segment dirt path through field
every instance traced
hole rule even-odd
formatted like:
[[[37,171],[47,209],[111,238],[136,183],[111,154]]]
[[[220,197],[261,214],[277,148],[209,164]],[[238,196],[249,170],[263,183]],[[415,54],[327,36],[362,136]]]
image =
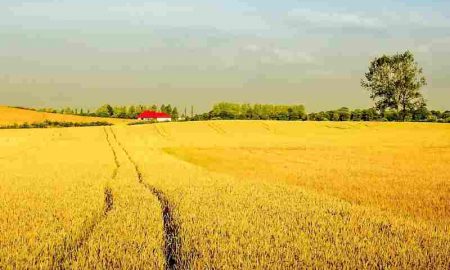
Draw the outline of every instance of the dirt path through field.
[[[136,173],[138,182],[143,185],[146,189],[156,196],[161,206],[162,215],[164,224],[164,242],[165,250],[164,250],[166,265],[166,270],[180,269],[183,264],[181,261],[181,254],[180,256],[181,244],[179,234],[179,226],[173,215],[173,207],[170,203],[166,196],[162,191],[151,185],[145,182],[142,174],[138,166],[122,143],[118,140],[116,135],[112,128],[109,129],[114,139],[124,153],[127,157],[130,163],[134,166]]]

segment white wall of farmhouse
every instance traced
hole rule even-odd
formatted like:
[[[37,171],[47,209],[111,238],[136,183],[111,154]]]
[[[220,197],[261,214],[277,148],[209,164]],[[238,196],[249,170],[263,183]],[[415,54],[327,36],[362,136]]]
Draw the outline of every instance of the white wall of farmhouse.
[[[170,122],[173,120],[170,118],[157,118],[156,121],[159,122]],[[155,120],[154,118],[138,118],[138,120],[144,121],[148,121]]]
[[[169,118],[157,118],[157,121],[160,122],[169,122],[173,119]]]

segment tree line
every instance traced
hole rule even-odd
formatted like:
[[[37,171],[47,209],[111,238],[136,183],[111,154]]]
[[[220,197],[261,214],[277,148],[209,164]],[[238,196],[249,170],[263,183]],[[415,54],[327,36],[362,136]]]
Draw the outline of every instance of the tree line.
[[[374,108],[362,109],[356,109],[352,110],[346,107],[342,107],[338,109],[325,111],[315,112],[307,114],[303,105],[282,105],[260,104],[242,104],[222,102],[214,105],[212,110],[206,113],[196,115],[192,118],[187,118],[187,120],[197,121],[204,120],[233,120],[237,119],[244,120],[273,120],[296,121],[403,121],[426,122],[435,122],[450,123],[450,111],[446,111],[442,112],[437,110],[429,110],[423,106],[412,111],[408,111],[407,115],[402,114],[395,110],[388,110],[380,111]]]
[[[187,117],[186,120],[198,121],[199,120],[217,120],[221,119],[226,120],[299,120],[306,120],[306,116],[305,107],[302,105],[284,105],[262,104],[242,104],[225,102],[214,104],[212,109],[209,112],[201,114],[197,114],[192,117]]]
[[[429,110],[424,106],[402,113],[396,110],[388,109],[382,111],[375,108],[359,109],[351,109],[344,107],[334,110],[306,113],[305,105],[285,105],[263,104],[244,104],[225,102],[215,103],[210,111],[205,113],[196,114],[191,110],[191,116],[185,112],[179,115],[177,107],[169,105],[162,105],[159,107],[151,105],[112,106],[107,104],[100,107],[93,112],[87,110],[66,108],[58,110],[54,109],[37,109],[37,111],[87,116],[132,119],[136,119],[137,115],[146,110],[152,110],[167,113],[171,115],[174,121],[195,121],[218,120],[272,120],[295,121],[402,121],[450,123],[450,111]]]
[[[36,109],[36,111],[52,113],[55,113],[84,116],[99,117],[113,118],[134,119],[142,112],[148,110],[162,112],[166,113],[171,115],[173,119],[178,119],[179,115],[178,108],[169,104],[167,105],[162,104],[161,106],[154,105],[141,105],[119,106],[113,106],[109,104],[105,104],[92,111],[88,109],[78,108],[72,108],[68,107],[60,109],[48,108],[44,108]]]
[[[40,128],[56,128],[73,127],[77,127],[100,126],[111,126],[112,124],[108,122],[104,121],[84,122],[72,122],[54,121],[46,120],[42,122],[36,122],[30,123],[26,122],[21,124],[14,123],[16,124],[0,126],[0,129],[19,129]]]
[[[433,110],[429,111],[426,107],[422,107],[416,110],[408,112],[409,113],[405,115],[393,110],[385,110],[382,112],[373,108],[365,109],[357,109],[351,110],[346,107],[342,107],[342,108],[335,110],[324,111],[308,114],[308,120],[313,121],[399,121],[422,122],[433,122],[450,123],[450,111],[446,111],[442,112],[437,110]]]

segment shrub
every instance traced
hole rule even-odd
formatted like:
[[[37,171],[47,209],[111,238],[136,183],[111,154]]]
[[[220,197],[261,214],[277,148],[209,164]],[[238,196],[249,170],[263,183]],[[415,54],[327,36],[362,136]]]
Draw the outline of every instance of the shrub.
[[[47,128],[51,127],[55,128],[70,127],[77,127],[98,126],[111,126],[112,124],[108,122],[104,121],[86,122],[63,122],[46,120],[43,122],[38,122],[32,123],[30,124],[26,122],[20,125],[16,123],[12,125],[0,126],[0,129],[16,129],[37,128]]]

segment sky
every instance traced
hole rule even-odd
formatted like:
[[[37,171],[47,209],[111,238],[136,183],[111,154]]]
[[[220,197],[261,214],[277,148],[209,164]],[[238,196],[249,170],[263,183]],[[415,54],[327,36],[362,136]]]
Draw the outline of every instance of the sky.
[[[215,102],[225,101],[245,103],[304,104],[308,111],[333,109],[344,106],[352,108],[366,108],[373,105],[368,92],[360,87],[360,81],[368,69],[369,62],[378,56],[411,50],[429,82],[423,90],[430,109],[450,110],[450,1],[412,0],[389,0],[367,1],[346,0],[308,1],[297,0],[269,1],[259,0],[239,1],[235,0],[219,1],[194,0],[190,1],[139,1],[93,0],[43,1],[1,0],[0,5],[0,104],[33,107],[75,107],[94,108],[106,103],[117,105],[170,103],[182,107],[194,105],[197,112],[207,111]]]

